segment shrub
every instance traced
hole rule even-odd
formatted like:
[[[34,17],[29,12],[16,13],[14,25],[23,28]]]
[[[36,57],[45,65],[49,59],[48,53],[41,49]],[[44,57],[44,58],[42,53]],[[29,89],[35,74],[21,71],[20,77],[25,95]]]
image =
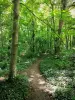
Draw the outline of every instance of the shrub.
[[[28,82],[26,77],[24,77],[24,78],[20,76],[21,77],[17,77],[12,81],[14,82],[9,82],[8,80],[1,82],[0,83],[0,100],[26,100],[26,99],[28,96],[29,87]]]
[[[56,90],[54,96],[54,100],[75,100],[75,82],[73,82],[69,83],[66,87],[66,89],[58,90]]]

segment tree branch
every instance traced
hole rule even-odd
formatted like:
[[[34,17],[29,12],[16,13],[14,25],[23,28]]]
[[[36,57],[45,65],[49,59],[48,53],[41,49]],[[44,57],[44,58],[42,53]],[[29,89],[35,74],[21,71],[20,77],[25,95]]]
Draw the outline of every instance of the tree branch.
[[[33,17],[34,16],[39,20],[45,24],[49,26],[50,26],[51,29],[54,30],[50,25],[51,24],[46,23],[45,21],[41,19],[33,13],[33,11],[29,9],[27,5],[22,3],[19,3],[22,5],[26,7],[26,9],[28,9],[31,14],[32,12]]]

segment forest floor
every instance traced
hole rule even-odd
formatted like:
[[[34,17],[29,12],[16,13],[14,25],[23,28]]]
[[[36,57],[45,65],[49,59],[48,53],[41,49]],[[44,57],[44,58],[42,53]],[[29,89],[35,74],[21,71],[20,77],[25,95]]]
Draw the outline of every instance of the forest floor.
[[[53,100],[52,97],[52,91],[53,91],[51,87],[50,88],[50,83],[48,83],[48,81],[41,75],[39,66],[40,62],[41,64],[42,58],[39,58],[35,61],[37,62],[35,62],[27,69],[23,71],[18,73],[19,74],[21,74],[27,76],[30,84],[31,89],[30,90],[30,94],[28,100]],[[4,77],[0,77],[0,81],[2,81],[6,79]]]
[[[52,97],[52,90],[53,92],[52,85],[51,87],[49,82],[48,84],[48,81],[40,74],[39,65],[42,60],[42,58],[38,58],[40,59],[36,59],[38,60],[34,63],[24,72],[22,74],[27,76],[29,80],[29,82],[31,86],[31,94],[30,92],[31,96],[30,94],[30,100],[53,100]]]

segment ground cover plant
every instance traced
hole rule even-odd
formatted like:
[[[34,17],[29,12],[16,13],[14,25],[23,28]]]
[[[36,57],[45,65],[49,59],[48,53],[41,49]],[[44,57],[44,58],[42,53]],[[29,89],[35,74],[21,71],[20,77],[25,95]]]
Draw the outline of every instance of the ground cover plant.
[[[67,51],[69,52],[64,51],[66,52],[61,53],[60,57],[56,55],[57,56],[53,55],[50,55],[43,60],[40,65],[40,70],[41,72],[48,81],[49,79],[50,84],[54,86],[56,86],[54,94],[55,97],[54,100],[75,100],[75,88],[74,90],[75,86],[75,77],[74,79],[75,75],[75,66],[74,64],[75,58],[73,62],[73,59],[71,57],[74,52],[72,51]]]
[[[31,92],[28,90],[31,93],[26,93],[29,94],[34,94],[32,95],[34,96],[29,99],[32,100],[31,98],[38,100],[38,98],[43,100],[52,100],[53,93],[55,92],[55,99],[62,99],[66,98],[65,95],[68,97],[69,94],[65,94],[70,92],[71,95],[69,99],[74,99],[74,96],[72,97],[74,94],[73,88],[67,87],[70,83],[74,82],[75,78],[75,26],[75,1],[73,0],[0,0],[0,92],[0,98],[3,99],[11,100],[18,99],[24,99],[23,93],[27,91],[28,87],[24,85],[29,83],[32,88]],[[16,78],[17,74],[18,76],[20,74],[25,76],[23,77],[28,77],[25,82],[24,79]],[[58,96],[59,92],[62,94]],[[4,82],[3,83],[4,80],[8,80]],[[23,89],[24,89],[24,91],[20,91]],[[63,93],[61,93],[62,89]],[[64,89],[67,88],[67,90]],[[3,88],[3,92],[1,92],[2,91]],[[28,79],[28,83],[27,82]]]
[[[28,96],[29,91],[28,93],[29,89],[29,85],[28,80],[25,76],[17,76],[14,80],[13,78],[13,82],[9,82],[8,80],[0,81],[0,99],[3,100],[26,100],[27,99],[29,95]]]

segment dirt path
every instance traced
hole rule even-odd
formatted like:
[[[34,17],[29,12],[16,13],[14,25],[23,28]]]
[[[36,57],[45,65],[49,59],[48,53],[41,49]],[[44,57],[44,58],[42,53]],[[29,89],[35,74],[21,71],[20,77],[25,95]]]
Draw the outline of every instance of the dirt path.
[[[29,81],[31,85],[32,89],[31,93],[32,91],[31,96],[30,100],[54,100],[52,99],[52,95],[51,90],[52,92],[50,85],[49,84],[40,73],[39,69],[39,65],[42,60],[43,59],[38,59],[34,64],[33,63],[29,69],[26,69],[28,70],[24,73],[22,73],[28,76],[29,77]]]

